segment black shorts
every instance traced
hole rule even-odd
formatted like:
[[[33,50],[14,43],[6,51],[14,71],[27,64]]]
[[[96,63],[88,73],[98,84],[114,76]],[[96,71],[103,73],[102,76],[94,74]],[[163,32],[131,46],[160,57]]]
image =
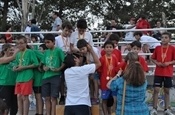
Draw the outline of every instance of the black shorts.
[[[57,76],[53,76],[49,78],[43,80],[42,83],[42,92],[41,90],[42,94],[42,97],[51,97],[58,98],[59,96],[59,91],[61,82],[61,78],[60,75],[55,75]]]
[[[34,93],[36,94],[41,93],[41,86],[34,86],[33,89]]]
[[[156,87],[162,87],[162,85],[166,88],[171,88],[173,85],[172,81],[172,77],[166,77],[158,76],[154,76],[154,82],[153,86]]]
[[[65,106],[64,115],[91,115],[90,107],[86,105],[74,105],[70,106]]]

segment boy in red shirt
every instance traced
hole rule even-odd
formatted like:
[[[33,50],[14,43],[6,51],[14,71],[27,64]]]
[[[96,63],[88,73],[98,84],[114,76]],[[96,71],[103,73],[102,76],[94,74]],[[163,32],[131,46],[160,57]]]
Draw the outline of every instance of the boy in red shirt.
[[[131,49],[132,47],[131,51],[136,53],[137,55],[141,50],[141,42],[137,41],[133,41],[131,44]],[[142,66],[144,71],[147,72],[148,72],[148,66],[145,60],[142,56],[138,56],[138,60]],[[125,69],[127,65],[127,61],[129,60],[133,60],[131,59],[126,60],[125,58],[125,61],[119,64],[118,69],[119,71],[119,69],[124,70],[125,70]]]
[[[119,62],[122,62],[122,57],[121,52],[122,51],[118,50],[118,46],[119,38],[117,34],[111,34],[109,37],[109,41],[111,41],[114,45],[114,49],[112,53],[116,56]],[[104,56],[106,53],[104,49],[101,51],[101,56]]]
[[[165,107],[164,114],[169,115],[173,115],[169,109],[168,110],[169,106],[170,99],[169,96],[169,90],[172,86],[173,68],[173,64],[175,64],[175,48],[173,46],[169,45],[169,43],[171,39],[171,34],[167,32],[163,33],[162,32],[161,42],[161,46],[157,46],[155,49],[151,58],[152,58],[153,63],[157,64],[156,65],[154,76],[154,86],[153,103],[153,108],[151,112],[151,115],[153,115],[157,114],[157,109],[158,95],[159,91],[162,86],[162,82],[164,84],[163,87],[164,85],[165,102]]]
[[[107,100],[111,97],[112,93],[111,95],[111,90],[108,89],[106,85],[107,85],[108,81],[113,78],[116,74],[117,70],[116,68],[118,65],[118,60],[115,55],[112,54],[112,53],[114,49],[114,45],[111,41],[107,41],[106,43],[105,41],[104,48],[105,52],[107,53],[100,58],[101,66],[99,70],[100,76],[100,82],[101,92],[102,104],[102,108],[104,115],[112,114],[109,112],[111,112],[107,105]]]

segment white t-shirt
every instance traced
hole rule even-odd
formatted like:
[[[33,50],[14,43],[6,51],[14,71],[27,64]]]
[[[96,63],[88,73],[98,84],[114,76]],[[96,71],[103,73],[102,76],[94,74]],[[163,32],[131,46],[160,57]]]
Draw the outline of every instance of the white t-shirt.
[[[151,43],[141,43],[143,44],[147,44],[149,47],[149,49],[156,49],[154,48],[160,45],[159,41],[155,38],[150,36],[144,35],[142,35],[140,39],[140,42],[153,42]],[[157,43],[152,43],[155,42]]]
[[[52,25],[52,31],[57,31],[57,26],[61,26],[62,24],[62,20],[58,17],[57,17]]]
[[[84,36],[83,35],[80,35],[80,38],[79,38],[79,34],[78,31],[76,31],[71,34],[71,36],[70,36],[70,43],[74,45],[74,48],[77,48],[77,43],[79,39],[85,39],[92,46],[93,46],[93,37],[92,37],[92,34],[90,32],[88,32],[87,31],[85,33]],[[84,37],[84,38],[83,37]]]
[[[136,27],[134,27],[130,29],[127,29],[132,31],[130,31],[126,32],[126,34],[124,40],[127,41],[134,41],[135,40],[134,36],[134,32],[132,30],[135,30]],[[133,25],[126,25],[125,27],[126,29],[131,26]]]
[[[99,59],[101,55],[99,49],[95,47],[91,47],[93,48],[93,50],[97,56]],[[88,59],[92,64],[94,61],[94,60],[91,54],[88,52],[86,56],[87,57],[87,61]]]
[[[94,73],[96,68],[95,65],[96,64],[87,64],[89,65],[80,66],[76,66],[66,69],[64,73],[65,75],[65,80],[67,87],[66,105],[65,103],[66,107],[68,105],[84,105],[91,106],[89,90],[89,74]]]
[[[62,35],[58,35],[60,36],[55,37],[55,46],[62,49],[62,51],[66,52],[70,51],[70,38],[69,37],[65,38],[67,37],[62,37]]]

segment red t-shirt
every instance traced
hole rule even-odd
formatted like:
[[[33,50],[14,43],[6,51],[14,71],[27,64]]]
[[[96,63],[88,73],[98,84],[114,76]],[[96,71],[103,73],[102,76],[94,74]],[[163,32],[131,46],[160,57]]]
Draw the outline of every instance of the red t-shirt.
[[[112,53],[116,56],[119,62],[122,62],[122,58],[121,51],[117,49],[114,49]],[[103,49],[101,52],[101,56],[104,56],[106,53]]]
[[[155,72],[154,74],[157,76],[168,77],[172,77],[173,75],[173,65],[170,65],[165,67],[161,67],[156,65]],[[163,53],[164,53],[166,54],[164,60],[164,62],[169,62],[175,60],[175,48],[173,46],[169,45],[169,47],[167,47],[163,48]],[[162,57],[162,46],[157,46],[154,51],[152,57],[152,59],[156,60],[158,62],[163,62]],[[166,51],[167,49],[167,53]]]
[[[151,27],[148,21],[149,20],[143,19],[142,19],[138,20],[138,22],[136,24],[136,29],[149,29]],[[152,32],[144,31],[142,32],[146,35],[150,35],[151,33]]]
[[[107,80],[107,76],[112,77],[113,78],[116,74],[117,72],[118,60],[115,55],[111,55],[113,56],[111,57],[112,59],[112,63],[111,61],[112,68],[110,72],[110,74],[108,70],[109,66],[109,61],[110,63],[111,59],[109,59],[106,60],[106,55],[105,55],[100,58],[101,66],[99,69],[100,77],[100,86],[101,90],[107,90],[108,89],[107,86],[106,86],[109,80],[108,78]],[[107,61],[108,60],[108,63]],[[108,75],[109,74],[111,75]]]
[[[142,67],[145,72],[148,72],[148,67],[147,63],[143,57],[139,56],[139,61]],[[119,71],[120,69],[125,70],[125,69],[127,65],[128,64],[124,61],[125,62],[121,62],[118,66],[117,70]]]
[[[12,36],[9,32],[9,34],[5,34],[6,39],[7,43],[12,43]]]

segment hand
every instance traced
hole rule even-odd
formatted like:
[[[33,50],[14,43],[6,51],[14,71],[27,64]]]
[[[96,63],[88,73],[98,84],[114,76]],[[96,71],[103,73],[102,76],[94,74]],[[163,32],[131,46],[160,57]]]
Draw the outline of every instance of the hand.
[[[24,67],[22,66],[16,66],[18,67],[14,67],[13,70],[16,71],[20,71],[24,70]]]
[[[161,62],[157,62],[156,65],[160,67],[163,67],[163,63]]]
[[[161,66],[166,67],[170,65],[170,62],[165,62],[161,64],[163,65]]]
[[[59,68],[50,68],[50,70],[54,72],[58,72],[59,70]]]
[[[92,46],[88,44],[87,45],[87,49],[90,53],[93,49]]]
[[[42,68],[40,67],[38,67],[38,69],[41,73],[42,72]]]
[[[44,71],[48,71],[49,69],[49,67],[45,66],[43,68]]]
[[[124,70],[120,69],[117,74],[118,76],[122,76],[121,75],[123,71]]]
[[[19,52],[19,49],[17,48],[15,48],[14,53],[15,54]]]

